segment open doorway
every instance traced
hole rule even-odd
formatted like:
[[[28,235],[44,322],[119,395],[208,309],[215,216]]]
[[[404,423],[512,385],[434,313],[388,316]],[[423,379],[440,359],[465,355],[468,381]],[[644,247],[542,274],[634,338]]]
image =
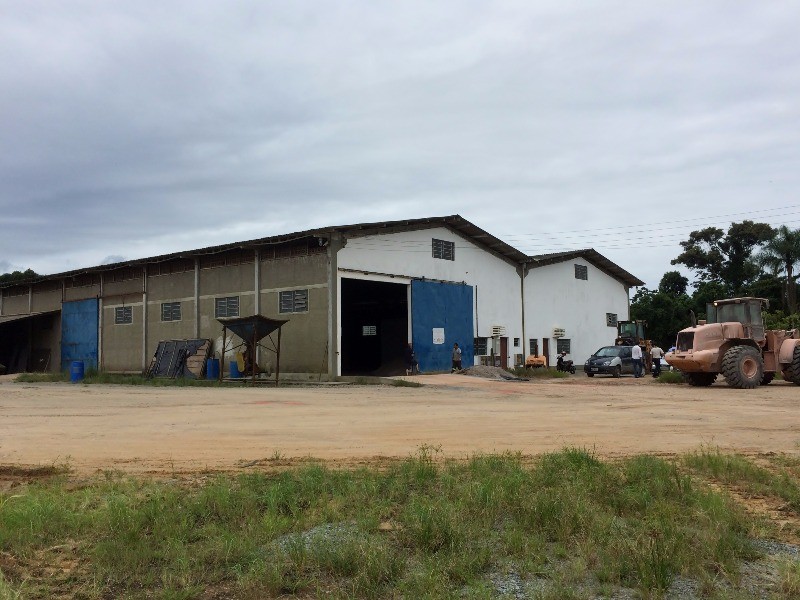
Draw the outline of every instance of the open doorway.
[[[0,322],[0,366],[0,374],[7,373],[20,373],[30,371],[58,371],[60,363],[59,350],[59,315],[54,312],[14,317],[4,322]]]
[[[344,278],[341,282],[341,366],[343,375],[394,375],[406,373],[403,360],[404,349],[408,341],[408,286],[403,284]]]
[[[31,351],[30,318],[0,325],[0,366],[0,373],[16,373],[28,371],[28,362]]]

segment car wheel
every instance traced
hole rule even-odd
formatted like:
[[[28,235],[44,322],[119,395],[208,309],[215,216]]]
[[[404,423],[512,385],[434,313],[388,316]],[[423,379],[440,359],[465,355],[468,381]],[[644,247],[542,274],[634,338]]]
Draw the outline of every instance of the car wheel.
[[[617,365],[612,372],[612,377],[617,378],[621,377],[621,366]]]

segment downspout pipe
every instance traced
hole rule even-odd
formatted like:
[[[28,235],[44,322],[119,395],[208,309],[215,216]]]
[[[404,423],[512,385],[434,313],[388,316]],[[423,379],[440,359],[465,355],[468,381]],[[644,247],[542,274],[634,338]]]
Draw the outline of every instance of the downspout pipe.
[[[254,311],[256,315],[261,315],[261,300],[260,293],[261,285],[260,281],[261,277],[260,262],[260,252],[259,248],[254,248]],[[254,350],[254,354],[252,362],[253,366],[253,376],[255,380],[255,366],[260,364],[261,352],[261,348],[257,341],[254,341],[253,346]]]
[[[194,309],[195,331],[195,338],[200,338],[201,334],[200,309],[200,267],[199,258],[195,257],[194,262]]]
[[[626,321],[631,319],[630,309],[631,305],[630,292],[630,286],[625,286],[626,292],[627,302],[627,306],[628,312]]]
[[[104,365],[104,350],[103,346],[104,330],[104,277],[101,271],[100,276],[98,303],[98,366],[97,364],[98,371],[102,372]]]
[[[528,268],[527,263],[521,263],[518,268],[518,272],[520,275],[520,287],[521,309],[522,339],[523,363],[524,365],[525,358],[529,352],[525,349],[529,345],[526,333],[525,308],[525,295],[524,290],[525,278],[528,273]]]
[[[328,340],[327,344],[328,352],[328,374],[331,379],[335,379],[339,374],[339,345],[340,339],[339,308],[339,300],[338,287],[339,283],[338,262],[338,252],[345,246],[346,242],[341,233],[332,232],[327,241],[328,261],[328,270],[327,274],[328,284]]]
[[[142,373],[146,373],[148,367],[147,358],[147,351],[148,337],[147,333],[148,317],[148,301],[147,282],[148,274],[147,267],[146,265],[141,269],[143,270],[142,287],[142,349],[141,347],[142,353]]]

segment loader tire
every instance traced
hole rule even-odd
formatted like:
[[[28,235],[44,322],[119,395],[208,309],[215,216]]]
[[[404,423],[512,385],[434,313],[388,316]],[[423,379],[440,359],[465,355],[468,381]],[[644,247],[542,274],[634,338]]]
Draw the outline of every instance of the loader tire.
[[[763,358],[758,350],[750,346],[741,345],[730,348],[723,357],[721,371],[729,386],[738,389],[751,389],[757,387],[761,382],[764,376],[764,369]]]
[[[767,385],[772,382],[775,376],[775,373],[769,372],[765,372],[760,383],[760,385]]]
[[[794,349],[792,361],[786,368],[784,371],[784,378],[800,386],[800,345],[796,345]]]
[[[683,373],[684,381],[690,385],[696,387],[706,387],[712,385],[716,379],[717,375],[716,373],[710,373],[700,372],[698,373]]]

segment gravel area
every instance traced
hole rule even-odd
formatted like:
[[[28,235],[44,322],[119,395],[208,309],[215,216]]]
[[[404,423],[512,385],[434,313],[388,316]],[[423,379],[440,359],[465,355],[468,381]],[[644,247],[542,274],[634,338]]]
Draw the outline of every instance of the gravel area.
[[[679,576],[676,576],[665,594],[665,600],[694,600],[700,597],[699,591],[700,586],[697,581]]]
[[[795,545],[766,539],[752,539],[751,544],[756,550],[770,556],[780,556],[782,555],[794,558],[800,556],[800,547]]]
[[[760,559],[741,563],[738,583],[735,587],[723,579],[715,583],[718,593],[745,594],[749,598],[768,600],[775,597],[778,586],[778,565],[783,560],[798,560],[800,556],[800,546],[767,539],[751,539],[752,546],[764,556]],[[526,579],[512,568],[504,571],[494,571],[487,576],[498,599],[519,600],[533,599],[557,592],[557,580],[539,577]],[[288,534],[275,540],[275,544],[283,550],[290,550],[300,544],[307,549],[315,544],[331,544],[362,535],[354,522],[323,524],[300,533]],[[700,581],[677,575],[663,596],[664,600],[698,600],[704,597]],[[590,575],[587,580],[576,584],[582,596],[594,600],[633,600],[640,597],[638,591],[624,587],[617,587],[608,595],[598,595],[599,583]]]
[[[735,587],[723,579],[715,582],[717,592],[738,597],[745,597],[760,600],[771,600],[777,596],[779,583],[778,567],[782,560],[800,560],[800,547],[794,545],[767,539],[751,539],[752,546],[764,556],[758,560],[741,562],[738,583]],[[540,577],[526,579],[512,569],[505,572],[494,572],[487,576],[492,585],[495,597],[504,600],[517,600],[534,599],[544,596],[549,597],[558,591],[558,581]],[[598,594],[599,584],[591,575],[584,581],[574,584],[581,596],[592,600],[634,600],[641,597],[639,591],[624,587],[616,587],[607,595]],[[678,575],[673,580],[670,586],[663,595],[664,600],[699,600],[705,597],[700,581]]]
[[[466,375],[490,379],[513,380],[521,380],[520,378],[499,367],[478,365],[464,369],[459,373]]]
[[[299,533],[286,534],[276,539],[275,543],[283,550],[291,549],[296,544],[302,544],[306,549],[316,543],[327,543],[343,541],[350,538],[360,535],[358,528],[354,523],[327,523]]]
[[[489,577],[496,593],[503,598],[512,598],[516,600],[524,600],[529,597],[525,591],[526,586],[525,581],[521,578],[519,574],[513,571],[505,573],[493,573]]]

